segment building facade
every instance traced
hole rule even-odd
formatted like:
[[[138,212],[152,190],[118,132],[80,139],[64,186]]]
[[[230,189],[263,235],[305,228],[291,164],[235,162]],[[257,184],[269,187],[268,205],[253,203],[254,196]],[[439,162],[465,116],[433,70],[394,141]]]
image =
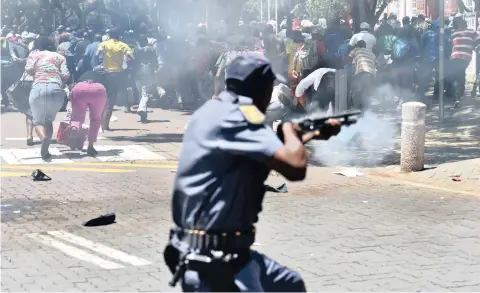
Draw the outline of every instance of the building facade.
[[[389,4],[386,11],[388,13],[396,13],[399,19],[405,16],[412,16],[420,14],[424,14],[429,18],[434,19],[438,18],[438,4],[439,0],[398,0]],[[443,0],[444,4],[444,9],[446,17],[447,16],[454,14],[458,12],[458,5],[457,0]],[[474,0],[464,0],[464,3],[467,8],[473,10],[474,8]]]

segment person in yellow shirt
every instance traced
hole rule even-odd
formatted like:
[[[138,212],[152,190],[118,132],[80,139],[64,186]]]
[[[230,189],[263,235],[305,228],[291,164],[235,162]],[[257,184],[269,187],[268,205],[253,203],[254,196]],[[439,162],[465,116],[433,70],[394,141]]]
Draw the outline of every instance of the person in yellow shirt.
[[[103,123],[103,130],[110,130],[109,124],[117,98],[118,93],[126,91],[127,77],[127,72],[124,71],[124,64],[125,58],[134,59],[132,49],[126,44],[120,41],[121,34],[118,29],[115,28],[109,31],[109,35],[110,39],[101,43],[98,48],[97,56],[102,52],[104,56],[103,65],[108,82],[107,92],[108,98],[108,110],[104,116]]]
[[[285,51],[288,58],[288,77],[289,79],[291,92],[293,97],[295,97],[295,90],[301,79],[301,69],[300,65],[296,60],[296,55],[298,51],[304,46],[305,40],[303,36],[301,31],[295,30],[293,33],[293,40],[292,40],[286,44]],[[294,98],[293,102],[294,106],[298,106],[299,100],[300,99]]]

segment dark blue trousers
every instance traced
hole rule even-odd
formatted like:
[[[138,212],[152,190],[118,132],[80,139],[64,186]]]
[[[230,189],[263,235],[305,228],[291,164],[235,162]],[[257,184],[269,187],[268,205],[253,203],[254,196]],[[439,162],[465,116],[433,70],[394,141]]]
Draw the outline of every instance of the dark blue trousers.
[[[280,264],[260,253],[255,251],[251,251],[251,261],[246,265],[240,271],[235,277],[235,284],[241,292],[306,292],[305,284],[298,273]],[[184,292],[211,292],[207,285],[202,281],[197,272],[191,271],[187,271],[182,280],[182,288]]]

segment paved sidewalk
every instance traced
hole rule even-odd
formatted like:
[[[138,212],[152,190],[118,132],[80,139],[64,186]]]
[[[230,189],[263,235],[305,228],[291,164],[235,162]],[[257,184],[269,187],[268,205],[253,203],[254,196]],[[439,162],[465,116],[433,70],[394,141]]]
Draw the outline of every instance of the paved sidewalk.
[[[480,196],[480,158],[476,159],[466,160],[456,162],[446,163],[431,167],[427,167],[426,170],[420,172],[406,173],[401,172],[399,166],[392,166],[384,168],[370,169],[366,170],[368,174],[382,177],[405,180],[432,186],[449,189],[455,191],[466,191]]]

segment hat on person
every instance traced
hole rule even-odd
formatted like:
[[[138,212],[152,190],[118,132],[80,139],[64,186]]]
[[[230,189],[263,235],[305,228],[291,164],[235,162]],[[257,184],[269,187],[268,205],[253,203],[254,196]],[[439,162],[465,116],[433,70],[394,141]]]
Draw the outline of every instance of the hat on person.
[[[367,22],[363,22],[362,24],[361,22],[360,29],[367,30],[371,28],[370,26]]]
[[[14,36],[14,34],[12,33],[8,33],[6,36],[7,39],[15,37]]]
[[[243,82],[249,78],[254,76],[258,76],[260,80],[265,79],[271,79],[272,82],[276,80],[282,83],[287,83],[287,80],[282,76],[273,72],[272,66],[269,60],[260,53],[251,52],[239,57],[235,58],[226,69],[225,76],[226,80],[231,79],[237,80]]]

